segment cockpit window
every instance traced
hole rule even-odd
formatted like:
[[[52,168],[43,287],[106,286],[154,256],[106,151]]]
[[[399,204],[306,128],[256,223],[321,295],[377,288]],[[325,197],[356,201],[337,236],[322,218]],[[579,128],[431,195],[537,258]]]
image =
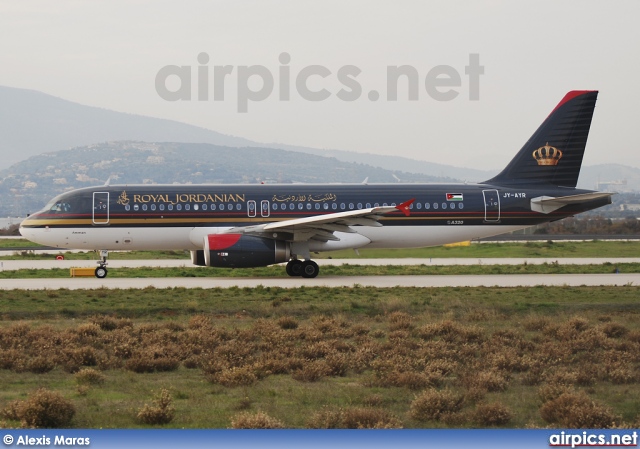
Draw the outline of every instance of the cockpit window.
[[[92,206],[91,205],[92,198],[87,195],[66,195],[52,199],[44,208],[42,212],[50,214],[66,214],[91,213]]]
[[[67,213],[71,212],[71,206],[68,202],[62,201],[58,201],[53,204],[49,210],[49,212],[56,213]]]

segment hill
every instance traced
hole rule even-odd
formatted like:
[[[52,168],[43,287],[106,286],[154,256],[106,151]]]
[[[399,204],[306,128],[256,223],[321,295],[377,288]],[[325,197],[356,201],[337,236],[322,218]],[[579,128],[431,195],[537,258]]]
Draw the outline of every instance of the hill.
[[[0,172],[0,216],[22,216],[40,209],[54,196],[70,189],[103,184],[110,178],[112,183],[132,184],[145,183],[169,184],[176,183],[270,183],[274,182],[293,183],[360,183],[367,177],[370,182],[393,183],[399,179],[405,182],[455,182],[455,179],[392,171],[368,165],[338,161],[337,159],[271,148],[238,148],[208,144],[180,143],[155,143],[124,141],[97,144],[33,156]]]
[[[92,145],[98,142],[125,141],[207,143],[217,146],[245,148],[277,148],[294,152],[334,158],[340,161],[367,165],[396,171],[476,182],[488,179],[503,167],[488,171],[457,167],[395,156],[379,155],[332,149],[319,149],[275,143],[265,144],[174,121],[112,111],[83,105],[58,98],[37,91],[0,86],[0,169],[5,169],[32,156],[55,151]],[[584,167],[579,182],[579,187],[594,189],[597,182],[614,182],[608,188],[615,191],[640,191],[640,169],[623,165],[610,164]]]

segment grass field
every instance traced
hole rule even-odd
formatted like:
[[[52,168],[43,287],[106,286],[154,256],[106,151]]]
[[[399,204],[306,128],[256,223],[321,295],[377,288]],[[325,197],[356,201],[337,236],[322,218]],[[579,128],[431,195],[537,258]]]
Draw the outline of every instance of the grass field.
[[[464,247],[438,247],[411,249],[385,250],[372,250],[364,249],[360,250],[358,255],[352,250],[330,252],[314,255],[314,258],[354,259],[361,258],[493,258],[512,257],[516,258],[529,257],[561,258],[572,257],[640,257],[640,241],[612,241],[556,242],[547,242],[509,243],[490,243],[474,244]],[[131,252],[113,252],[108,256],[112,259],[190,259],[189,253],[184,251],[133,251]],[[14,253],[0,252],[0,260],[19,259],[44,259],[54,257],[59,252],[52,250],[50,255],[37,255],[27,250]],[[65,258],[72,260],[99,260],[95,252],[82,252],[80,253],[66,253]],[[21,247],[26,247],[34,244],[25,240],[10,240],[0,239],[0,248]]]
[[[42,387],[57,394],[76,410],[68,426],[80,428],[161,426],[180,428],[268,427],[583,427],[639,426],[640,409],[640,287],[430,288],[260,288],[190,289],[1,291],[0,296],[0,426],[20,426],[20,415]]]

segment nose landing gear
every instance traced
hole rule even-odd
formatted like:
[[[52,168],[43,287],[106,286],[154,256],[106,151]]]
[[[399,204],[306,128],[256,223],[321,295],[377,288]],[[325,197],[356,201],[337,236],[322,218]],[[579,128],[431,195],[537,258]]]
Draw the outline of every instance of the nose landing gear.
[[[107,250],[100,250],[100,254],[101,260],[98,262],[98,266],[95,270],[95,276],[100,279],[106,278],[108,271],[106,267],[107,264],[108,252]]]

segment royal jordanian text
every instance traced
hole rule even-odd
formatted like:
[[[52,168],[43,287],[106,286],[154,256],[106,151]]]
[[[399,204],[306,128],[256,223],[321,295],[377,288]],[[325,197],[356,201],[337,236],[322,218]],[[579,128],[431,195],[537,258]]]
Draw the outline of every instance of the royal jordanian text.
[[[228,194],[176,194],[172,195],[166,194],[133,194],[133,203],[168,203],[172,204],[185,203],[225,202],[245,202],[245,194],[236,194],[230,193]]]

